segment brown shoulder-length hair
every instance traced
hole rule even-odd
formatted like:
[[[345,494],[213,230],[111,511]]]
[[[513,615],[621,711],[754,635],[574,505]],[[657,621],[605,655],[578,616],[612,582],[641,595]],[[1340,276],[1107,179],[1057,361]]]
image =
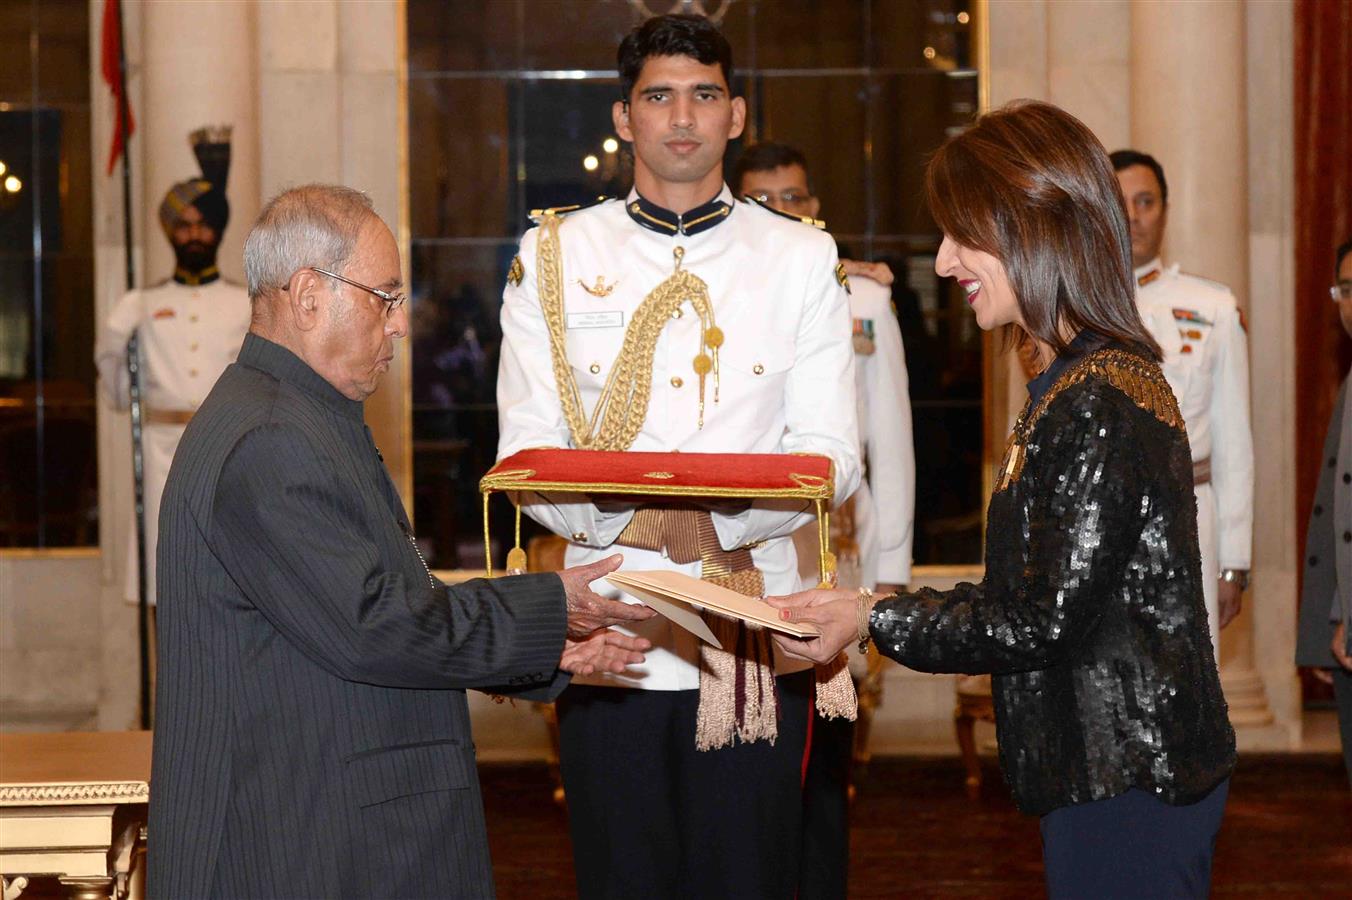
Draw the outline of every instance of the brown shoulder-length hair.
[[[926,171],[926,199],[934,219],[944,233],[959,244],[994,255],[1004,265],[1028,333],[1060,353],[1068,349],[1061,325],[1073,334],[1088,328],[1107,338],[1137,345],[1160,360],[1160,347],[1145,328],[1135,302],[1127,210],[1109,156],[1094,134],[1076,118],[1055,106],[1036,101],[1017,101],[980,117],[972,127],[948,140],[932,157]],[[1018,334],[1020,344],[1028,335]]]

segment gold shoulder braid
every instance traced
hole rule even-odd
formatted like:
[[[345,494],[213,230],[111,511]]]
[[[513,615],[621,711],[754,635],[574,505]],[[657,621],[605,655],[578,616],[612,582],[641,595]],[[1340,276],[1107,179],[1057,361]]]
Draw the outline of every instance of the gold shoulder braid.
[[[558,235],[560,217],[548,210],[542,216],[537,258],[537,275],[541,305],[549,333],[553,369],[562,407],[576,448],[621,451],[631,447],[645,421],[651,393],[653,359],[660,334],[675,310],[688,300],[701,319],[701,346],[691,365],[699,380],[699,428],[703,427],[706,377],[712,373],[714,380],[714,402],[718,403],[719,379],[718,351],[725,337],[715,323],[707,284],[695,275],[680,268],[684,249],[674,248],[674,273],[650,292],[632,315],[618,358],[613,365],[595,409],[588,420],[567,356],[562,261]]]
[[[1178,430],[1186,427],[1173,392],[1159,367],[1131,353],[1116,349],[1103,349],[1088,354],[1069,368],[1042,397],[1036,407],[1032,408],[1031,398],[1022,411],[1011,433],[995,489],[996,494],[1004,490],[1021,476],[1024,460],[1024,447],[1033,427],[1056,397],[1065,390],[1082,382],[1092,375],[1103,379],[1127,396],[1139,407],[1149,412],[1164,424]]]

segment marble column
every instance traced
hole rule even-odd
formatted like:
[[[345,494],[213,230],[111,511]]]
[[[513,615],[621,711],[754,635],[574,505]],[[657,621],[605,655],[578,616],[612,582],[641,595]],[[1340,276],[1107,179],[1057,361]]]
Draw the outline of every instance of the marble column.
[[[255,53],[256,5],[229,0],[200,0],[190,3],[140,2],[142,103],[135,109],[147,233],[143,238],[146,266],[137,274],[143,284],[154,283],[173,272],[173,253],[159,229],[157,210],[169,185],[201,173],[188,140],[190,132],[202,126],[227,124],[233,127],[231,164],[227,189],[232,214],[219,252],[219,265],[224,277],[243,284],[242,248],[245,236],[260,207],[260,174]]]
[[[1227,0],[1195,0],[1184,3],[1135,3],[1130,6],[1131,130],[1132,145],[1157,157],[1166,171],[1170,189],[1169,218],[1164,257],[1231,287],[1243,308],[1248,306],[1249,258],[1245,5]],[[1245,612],[1223,632],[1221,659],[1222,680],[1235,726],[1264,726],[1272,721],[1263,683],[1254,666],[1253,607],[1264,599],[1251,593],[1245,599]]]
[[[369,0],[359,3],[336,0],[309,0],[305,2],[259,3],[256,48],[259,88],[261,186],[266,198],[297,183],[326,182],[343,184],[369,194],[375,210],[391,228],[399,242],[406,284],[413,281],[408,258],[406,108],[403,69],[405,62],[404,5],[396,0]],[[396,343],[395,360],[376,393],[366,401],[365,414],[395,484],[412,515],[411,337]]]

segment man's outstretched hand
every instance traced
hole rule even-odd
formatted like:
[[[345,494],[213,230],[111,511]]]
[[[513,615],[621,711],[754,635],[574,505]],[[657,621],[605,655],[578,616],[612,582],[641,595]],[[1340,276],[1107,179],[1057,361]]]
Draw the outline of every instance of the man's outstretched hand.
[[[594,631],[615,625],[643,621],[657,614],[649,607],[604,598],[591,590],[590,583],[618,569],[623,560],[622,555],[617,554],[590,564],[569,568],[558,573],[565,589],[567,608],[567,634],[570,639],[582,640],[589,637]]]
[[[599,672],[621,673],[630,665],[642,663],[645,658],[641,652],[651,648],[651,643],[645,639],[627,635],[608,629],[601,629],[582,639],[567,637],[559,668],[574,675],[589,675]]]

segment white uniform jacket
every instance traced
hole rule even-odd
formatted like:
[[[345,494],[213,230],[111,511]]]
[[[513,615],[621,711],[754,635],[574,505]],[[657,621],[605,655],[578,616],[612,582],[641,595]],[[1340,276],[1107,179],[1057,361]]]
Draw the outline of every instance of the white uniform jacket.
[[[129,407],[129,376],[126,364],[126,345],[133,332],[139,330],[144,415],[148,416],[143,428],[148,584],[149,599],[154,602],[155,557],[159,506],[164,483],[185,424],[157,424],[148,420],[155,412],[190,413],[196,410],[225,368],[236,359],[251,320],[251,305],[244,287],[219,279],[204,285],[186,285],[173,281],[125,294],[116,302],[98,336],[95,357],[104,395],[117,410]],[[137,567],[135,563],[135,531],[131,531],[125,597],[131,601],[137,598]]]
[[[1164,268],[1157,260],[1137,270],[1137,300],[1145,324],[1164,352],[1163,369],[1179,403],[1185,421],[1194,462],[1210,459],[1210,483],[1198,486],[1198,526],[1203,562],[1204,583],[1214,639],[1217,634],[1216,612],[1217,578],[1221,569],[1249,569],[1251,561],[1254,468],[1250,412],[1247,340],[1234,295],[1224,285],[1180,272],[1177,264]]]
[[[853,319],[860,437],[866,460],[866,476],[854,498],[856,534],[860,555],[860,575],[864,586],[873,587],[879,583],[908,584],[911,575],[915,492],[915,462],[908,379],[901,333],[888,288],[872,279],[852,278],[849,304]]]
[[[719,398],[715,403],[713,375],[707,377],[703,428],[699,427],[698,379],[691,364],[700,347],[700,319],[686,303],[663,330],[654,355],[651,397],[645,422],[630,450],[660,452],[811,453],[827,455],[833,461],[837,499],[854,492],[860,476],[850,318],[846,294],[837,277],[836,247],[827,233],[733,198],[725,186],[718,199],[732,207],[716,225],[692,234],[653,231],[636,223],[627,209],[639,200],[605,202],[567,215],[560,225],[568,356],[587,416],[592,412],[618,353],[631,315],[649,293],[674,272],[673,249],[684,248],[682,267],[707,283],[716,322],[726,336],[719,354]],[[525,234],[504,297],[501,319],[503,334],[497,395],[500,418],[499,459],[526,448],[572,446],[551,367],[549,340],[537,290],[536,247],[538,228]],[[630,505],[599,508],[579,496],[522,496],[525,512],[570,542],[566,563],[576,566],[622,550],[627,569],[673,568],[698,577],[700,564],[676,565],[659,553],[612,545],[633,516]],[[790,533],[813,516],[806,503],[766,503],[733,513],[714,512],[713,521],[725,550],[754,544],[753,557],[772,595],[800,588]],[[635,629],[655,644],[638,676],[609,676],[578,680],[662,690],[698,688],[697,639],[658,616]]]

